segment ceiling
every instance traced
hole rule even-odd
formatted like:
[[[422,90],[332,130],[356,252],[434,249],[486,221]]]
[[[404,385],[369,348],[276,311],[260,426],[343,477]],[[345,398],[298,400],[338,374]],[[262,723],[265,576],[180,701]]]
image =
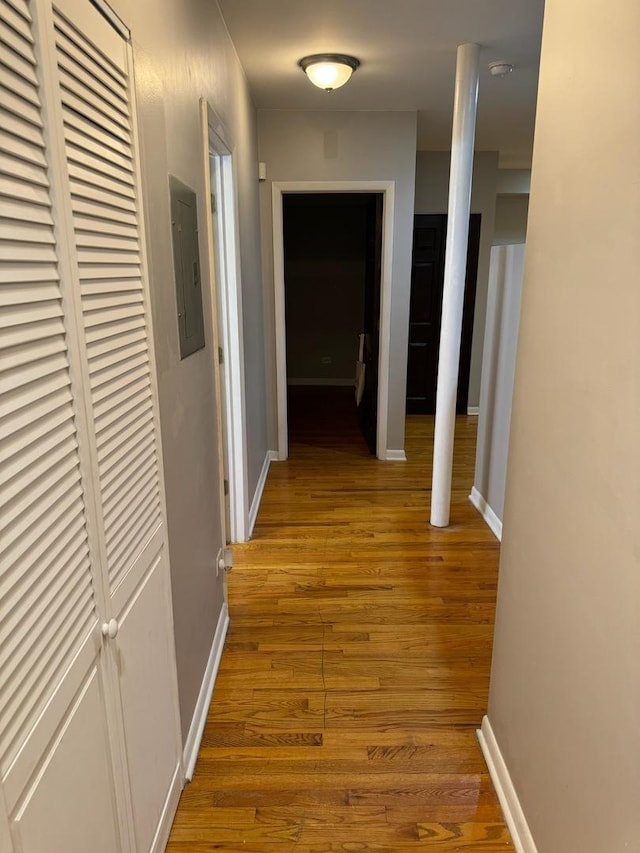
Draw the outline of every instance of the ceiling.
[[[544,0],[218,0],[248,79],[256,106],[260,109],[309,110],[418,110],[418,150],[441,150],[450,148],[453,95],[457,44],[477,41],[482,47],[476,149],[500,151],[502,165],[524,166],[531,157]],[[346,86],[329,94],[313,87],[296,64],[305,54],[339,52],[357,56],[363,64]],[[503,78],[491,77],[486,64],[493,60],[504,60],[516,66],[511,74]]]

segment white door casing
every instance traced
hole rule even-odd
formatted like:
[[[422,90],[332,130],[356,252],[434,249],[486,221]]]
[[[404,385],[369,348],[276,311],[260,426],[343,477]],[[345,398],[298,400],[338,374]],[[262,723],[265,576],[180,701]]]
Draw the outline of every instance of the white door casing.
[[[282,461],[288,458],[287,386],[283,215],[283,193],[310,193],[319,192],[342,193],[383,193],[383,214],[378,375],[377,437],[377,457],[382,460],[389,459],[387,443],[390,352],[391,304],[393,233],[395,181],[303,181],[277,182],[272,183],[272,212],[276,362],[277,447],[278,459]]]
[[[217,345],[222,349],[223,365],[215,364],[217,413],[219,417],[220,454],[225,456],[221,470],[228,472],[229,494],[229,529],[227,535],[230,542],[245,542],[249,537],[249,514],[242,304],[235,175],[233,157],[233,145],[225,126],[204,98],[201,102],[201,116],[203,137],[205,190],[210,203],[206,204],[207,246],[212,292],[211,302],[214,354],[217,362]]]

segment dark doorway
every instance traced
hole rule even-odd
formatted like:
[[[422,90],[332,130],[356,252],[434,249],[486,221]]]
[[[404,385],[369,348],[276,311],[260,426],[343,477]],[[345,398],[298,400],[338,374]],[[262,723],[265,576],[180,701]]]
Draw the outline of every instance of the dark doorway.
[[[316,400],[326,396],[328,402],[340,387],[340,399],[349,398],[351,414],[358,423],[371,452],[376,454],[379,332],[383,195],[379,193],[320,193],[284,193],[283,198],[283,223],[287,380],[290,392],[299,387],[315,388],[313,396]],[[355,404],[354,382],[360,335],[363,335],[364,387],[359,405]],[[309,399],[309,395],[298,392],[288,394],[291,401]],[[288,418],[290,434],[298,420],[294,414]],[[339,417],[344,417],[345,408],[342,404]]]
[[[414,216],[413,246],[407,379],[406,410],[408,414],[434,414],[435,408],[444,276],[444,266],[447,220],[447,214],[424,214]],[[456,408],[458,414],[467,414],[473,327],[481,220],[481,214],[471,214],[470,219],[458,386]]]

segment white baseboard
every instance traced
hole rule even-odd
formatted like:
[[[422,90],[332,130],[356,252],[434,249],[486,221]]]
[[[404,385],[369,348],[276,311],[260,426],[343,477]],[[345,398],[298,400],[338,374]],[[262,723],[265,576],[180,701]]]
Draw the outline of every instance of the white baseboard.
[[[472,416],[478,416],[480,412],[480,410],[479,406],[469,406],[467,409],[467,415]]]
[[[185,771],[185,781],[191,781],[194,771],[203,734],[216,677],[222,655],[225,639],[229,624],[228,606],[225,601],[221,609],[210,653],[183,754],[183,760]]]
[[[537,853],[537,849],[508,770],[493,731],[489,718],[485,716],[482,722],[482,727],[477,733],[478,739],[507,824],[517,853]]]
[[[502,539],[502,530],[503,526],[502,522],[491,507],[480,493],[474,486],[469,496],[469,500],[478,511],[494,534],[500,542]]]
[[[287,386],[348,386],[355,387],[355,381],[354,377],[348,378],[334,378],[329,377],[325,378],[287,378]]]
[[[260,505],[271,461],[278,461],[279,457],[277,452],[268,450],[265,457],[251,505],[249,513],[249,520],[248,539],[252,535]]]
[[[387,449],[383,457],[384,461],[407,461],[406,452],[402,449]]]
[[[181,767],[179,763],[175,770],[163,808],[153,841],[150,848],[150,853],[163,853],[166,848],[175,815],[183,786]]]

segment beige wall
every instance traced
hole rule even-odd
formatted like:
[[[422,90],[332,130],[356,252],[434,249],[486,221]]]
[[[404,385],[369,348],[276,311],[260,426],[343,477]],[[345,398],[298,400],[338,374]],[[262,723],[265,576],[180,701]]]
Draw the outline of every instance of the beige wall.
[[[617,853],[640,850],[640,238],[640,53],[636,44],[640,26],[640,4],[635,0],[620,0],[612,7],[597,0],[547,0],[546,7],[522,308],[513,411],[489,717],[540,853]]]
[[[395,180],[395,206],[392,275],[388,435],[388,448],[404,449],[405,398],[413,211],[415,175],[416,112],[260,111],[258,117],[260,161],[266,161],[268,178],[261,190],[263,264],[264,269],[267,322],[267,344],[270,397],[273,402],[270,413],[270,430],[271,446],[276,447],[275,370],[275,341],[274,330],[272,214],[271,207],[272,181],[374,181]]]
[[[474,156],[471,211],[482,215],[472,350],[468,405],[474,407],[479,406],[481,371],[488,284],[489,264],[494,225],[498,156],[498,152],[476,152]],[[450,151],[418,151],[416,161],[415,214],[447,213],[450,164]]]
[[[494,232],[492,242],[493,246],[525,243],[526,236],[529,198],[529,194],[509,195],[498,194],[496,198],[495,219]]]
[[[198,100],[204,95],[224,122],[234,142],[238,184],[241,264],[244,317],[250,497],[266,452],[266,435],[262,305],[259,241],[255,113],[241,68],[215,3],[210,0],[113,0],[113,7],[132,30],[141,136],[142,174],[146,208],[154,330],[157,353],[162,440],[167,497],[168,525],[182,729],[184,738],[192,718],[223,599],[222,579],[217,580],[213,560],[222,541],[219,522],[216,424],[213,394],[211,324],[206,324],[206,348],[180,362],[172,265],[171,236],[167,175],[173,174],[196,191],[199,203],[200,249],[203,281],[208,280],[204,235],[204,174]],[[209,290],[204,288],[205,316],[210,318]]]

